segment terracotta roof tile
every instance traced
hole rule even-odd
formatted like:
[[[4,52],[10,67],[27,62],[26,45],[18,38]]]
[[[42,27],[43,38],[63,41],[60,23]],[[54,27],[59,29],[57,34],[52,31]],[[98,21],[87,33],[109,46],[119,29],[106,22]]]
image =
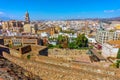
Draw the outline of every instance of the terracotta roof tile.
[[[120,45],[120,40],[112,40],[108,41],[109,44],[114,45]]]

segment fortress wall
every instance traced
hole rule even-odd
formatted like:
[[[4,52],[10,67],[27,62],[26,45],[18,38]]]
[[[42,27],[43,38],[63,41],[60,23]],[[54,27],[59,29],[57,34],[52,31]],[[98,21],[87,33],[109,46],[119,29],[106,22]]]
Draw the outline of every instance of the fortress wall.
[[[119,69],[107,68],[102,67],[98,66],[92,66],[91,64],[77,63],[71,62],[61,59],[57,60],[59,59],[49,57],[41,56],[35,56],[30,58],[32,59],[30,60],[35,60],[35,61],[47,63],[61,66],[75,68],[75,69],[79,69],[87,71],[92,72],[103,74],[111,75],[118,76],[120,77],[120,70]]]
[[[89,56],[86,54],[88,50],[84,50],[70,49],[60,49],[54,48],[56,49],[49,49],[48,52],[48,56],[51,57],[62,58],[60,59],[71,60],[69,61],[74,60],[76,60],[80,58],[82,58],[82,56],[86,57],[85,58],[84,60],[84,58],[80,60],[82,60],[86,62],[90,62]]]
[[[96,72],[91,72],[83,70],[81,70],[73,68],[61,66],[51,64],[42,62],[33,61],[25,59],[23,59],[16,57],[13,56],[4,52],[3,55],[5,58],[14,63],[20,66],[26,70],[29,71],[34,74],[39,76],[44,80],[119,80],[119,78],[114,76],[109,76],[104,74],[94,73]]]

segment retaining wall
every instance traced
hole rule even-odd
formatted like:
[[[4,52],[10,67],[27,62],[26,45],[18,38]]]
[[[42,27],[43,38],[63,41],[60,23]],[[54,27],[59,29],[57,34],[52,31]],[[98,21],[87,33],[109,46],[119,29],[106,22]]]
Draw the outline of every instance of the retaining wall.
[[[14,63],[20,66],[26,70],[29,71],[34,74],[39,76],[44,80],[119,80],[119,78],[111,75],[109,76],[110,75],[101,74],[93,72],[86,71],[81,69],[77,69],[69,67],[61,66],[48,63],[35,61],[24,59],[23,59],[16,57],[13,56],[4,52],[3,55],[5,58]]]

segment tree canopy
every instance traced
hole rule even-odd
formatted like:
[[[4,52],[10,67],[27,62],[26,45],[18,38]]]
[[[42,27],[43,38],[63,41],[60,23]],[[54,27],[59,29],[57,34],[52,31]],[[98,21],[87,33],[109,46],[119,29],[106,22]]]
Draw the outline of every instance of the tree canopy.
[[[88,46],[88,40],[85,36],[85,34],[79,34],[77,38],[72,42],[71,42],[68,44],[69,48],[75,49],[74,48],[89,47]]]
[[[83,48],[87,48],[88,46],[88,40],[85,35],[86,34],[80,34],[76,37],[78,38],[68,38],[67,36],[59,35],[57,39],[58,43],[56,46],[49,45],[49,47],[55,48],[53,47],[64,48],[77,49]]]
[[[120,59],[120,48],[117,54],[117,58]]]

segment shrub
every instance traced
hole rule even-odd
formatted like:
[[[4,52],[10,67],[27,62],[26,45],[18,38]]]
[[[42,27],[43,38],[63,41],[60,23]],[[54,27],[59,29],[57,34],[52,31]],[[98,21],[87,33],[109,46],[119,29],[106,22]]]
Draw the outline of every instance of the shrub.
[[[117,58],[120,59],[120,48],[117,54]]]
[[[90,49],[93,49],[93,46],[89,46]]]
[[[119,68],[120,64],[120,60],[117,60],[116,65],[117,68]]]
[[[48,47],[49,48],[51,49],[55,47],[51,44],[49,44]]]
[[[116,63],[114,63],[110,65],[110,67],[115,68],[116,68]]]
[[[30,59],[31,57],[31,55],[27,55],[27,59]]]

